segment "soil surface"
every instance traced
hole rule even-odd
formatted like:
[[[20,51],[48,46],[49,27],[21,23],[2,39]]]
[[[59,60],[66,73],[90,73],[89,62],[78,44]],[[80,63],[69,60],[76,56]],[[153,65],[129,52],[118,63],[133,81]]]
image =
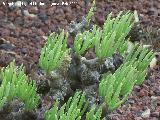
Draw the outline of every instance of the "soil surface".
[[[0,1],[0,55],[1,53],[0,62],[0,66],[2,67],[7,65],[15,57],[18,63],[23,63],[27,69],[27,73],[30,73],[33,68],[37,67],[38,60],[40,51],[45,42],[45,38],[52,32],[59,32],[60,29],[64,29],[67,30],[71,21],[75,21],[79,20],[82,16],[86,15],[91,5],[91,1],[79,0],[76,4],[72,4],[68,6],[49,6],[51,5],[51,0],[45,0],[45,6],[29,6],[31,5],[20,7],[11,7],[2,4],[2,1]],[[135,86],[134,90],[127,101],[120,108],[109,115],[112,120],[160,120],[160,70],[155,70],[153,71],[149,71],[149,75],[146,79],[143,85],[139,86]],[[140,20],[141,26],[147,27],[160,28],[160,0],[97,0],[96,3],[97,9],[96,9],[94,17],[92,18],[92,22],[98,24],[96,25],[102,26],[105,20],[106,15],[112,12],[116,15],[123,10],[130,10],[132,11],[137,10]],[[70,47],[73,42],[73,39],[69,39],[68,44]],[[40,2],[40,0],[29,0],[31,1]],[[7,3],[7,0],[3,0],[3,2]],[[52,0],[52,3],[56,1]]]

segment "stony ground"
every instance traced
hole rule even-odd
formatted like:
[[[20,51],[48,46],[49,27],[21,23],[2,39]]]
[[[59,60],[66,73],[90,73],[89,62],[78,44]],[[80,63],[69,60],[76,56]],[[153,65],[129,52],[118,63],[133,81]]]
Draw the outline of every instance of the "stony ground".
[[[77,4],[73,4],[69,6],[50,6],[50,0],[45,1],[46,5],[44,6],[24,6],[19,8],[13,7],[4,6],[1,2],[7,2],[7,0],[2,0],[4,1],[0,1],[0,51],[1,56],[0,61],[0,66],[6,66],[15,56],[19,63],[24,63],[27,69],[28,74],[33,67],[37,66],[38,59],[40,50],[44,43],[47,35],[54,31],[58,32],[61,29],[67,29],[71,21],[79,20],[82,16],[86,14],[88,10],[91,5],[91,1],[79,0]],[[156,120],[160,119],[160,72],[157,70],[153,71],[149,71],[149,75],[146,79],[145,83],[141,86],[136,86],[133,91],[128,100],[121,108],[109,115],[112,120]],[[108,13],[112,12],[116,15],[119,11],[124,10],[136,10],[138,11],[141,24],[146,27],[151,26],[155,28],[160,28],[160,0],[97,0],[97,8],[94,16],[92,20],[95,23],[101,26],[104,24],[105,17]],[[74,42],[71,38],[68,42],[69,46]],[[40,0],[30,0],[35,1],[40,2]],[[55,2],[54,0],[51,1]]]

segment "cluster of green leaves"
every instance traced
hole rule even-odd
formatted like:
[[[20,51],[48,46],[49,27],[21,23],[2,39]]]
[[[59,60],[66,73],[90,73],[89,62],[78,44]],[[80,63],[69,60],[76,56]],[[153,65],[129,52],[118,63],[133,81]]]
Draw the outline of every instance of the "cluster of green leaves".
[[[133,13],[129,12],[126,12],[125,14],[122,12],[120,12],[116,18],[112,18],[112,13],[109,14],[103,26],[102,30],[101,30],[95,26],[94,26],[92,31],[86,31],[82,33],[78,33],[76,36],[74,43],[74,48],[77,54],[80,55],[84,54],[87,49],[95,46],[95,50],[97,57],[99,57],[101,59],[108,57],[109,57],[114,54],[117,50],[120,53],[124,53],[128,46],[127,42],[126,37],[130,31],[132,26],[133,26]]]
[[[129,64],[135,66],[137,70],[137,80],[136,84],[141,85],[144,80],[146,76],[147,69],[149,64],[153,58],[154,57],[154,53],[147,48],[144,48],[138,44],[137,45],[136,44],[126,58],[124,62],[128,62],[128,66]]]
[[[114,74],[110,74],[104,77],[101,81],[99,85],[99,94],[105,98],[105,102],[110,112],[111,111],[112,111],[119,107],[123,102],[125,102],[128,97],[128,94],[131,92],[136,81],[134,75],[134,74],[136,71],[135,67],[134,67],[131,65],[127,66],[125,65],[116,70]]]
[[[99,29],[96,28],[96,26],[94,26],[92,31],[85,31],[82,33],[78,33],[75,38],[74,43],[74,49],[78,55],[80,55],[84,54],[87,49],[92,48],[95,44],[95,40],[100,38],[101,34]]]
[[[153,53],[147,49],[143,48],[140,46],[136,45],[126,58],[123,65],[122,65],[116,70],[114,74],[110,74],[102,79],[99,85],[99,94],[105,98],[105,103],[110,111],[112,111],[119,107],[123,103],[127,100],[128,96],[131,92],[135,84],[141,84],[145,78],[146,74],[147,67],[149,63],[153,57]],[[109,14],[104,24],[102,29],[98,28],[94,25],[92,31],[85,31],[82,33],[78,33],[75,38],[74,43],[74,50],[79,56],[85,54],[86,50],[95,46],[95,50],[97,57],[101,59],[112,56],[116,52],[123,54],[126,50],[128,46],[128,42],[126,38],[132,27],[134,23],[133,18],[134,14],[129,12],[123,13],[125,12],[120,12],[116,18],[112,18],[112,13]],[[41,67],[48,72],[57,68],[63,60],[65,54],[68,49],[66,47],[67,36],[65,37],[63,30],[60,35],[53,33],[49,36],[48,41],[42,50],[39,62]],[[58,102],[54,105],[52,109],[46,112],[45,117],[48,120],[69,120],[67,119],[76,120],[80,120],[84,114],[88,106],[85,99],[85,93],[81,94],[81,92],[77,92],[72,99],[72,96],[61,108]],[[95,105],[86,115],[86,120],[92,120],[90,119],[99,120],[102,112],[102,108],[96,109]],[[86,18],[88,23],[90,22],[90,19],[93,14],[94,7],[95,1]]]
[[[66,44],[68,37],[68,33],[66,36],[64,33],[64,29],[60,34],[52,33],[48,38],[48,40],[44,47],[42,48],[40,57],[39,62],[40,67],[46,71],[47,73],[55,69],[60,65],[63,60],[65,55],[68,50],[66,45],[67,43]]]
[[[127,48],[127,42],[126,37],[130,31],[132,26],[133,26],[133,13],[127,12],[125,14],[121,14],[124,12],[120,12],[116,18],[112,18],[112,13],[109,14],[106,21],[105,22],[103,26],[102,35],[101,34],[101,39],[96,39],[95,44],[96,54],[99,58],[103,58],[110,57],[114,52],[118,51],[119,53],[123,53]]]
[[[143,81],[144,81],[149,63],[154,56],[153,52],[147,49],[148,48],[143,48],[137,44],[128,55],[123,64],[116,70],[114,74],[110,74],[104,78],[102,80],[99,85],[99,94],[105,98],[105,102],[108,107],[109,110],[111,111],[117,108],[127,99],[129,94],[132,90],[135,84],[141,85]],[[123,99],[122,97],[123,95]]]
[[[39,101],[39,97],[36,93],[36,85],[34,81],[28,81],[28,77],[25,75],[23,65],[19,66],[21,67],[17,67],[16,68],[15,63],[13,60],[4,70],[4,68],[2,69],[0,74],[0,78],[2,81],[2,83],[0,87],[0,100],[1,98],[0,104],[0,108],[2,108],[6,102],[8,102],[15,98],[17,98],[21,100],[25,103],[25,109],[29,111],[33,110],[37,105]]]
[[[58,102],[57,101],[53,108],[50,109],[52,110],[47,111],[45,115],[46,120],[81,120],[81,119],[85,112],[88,106],[88,102],[86,102],[85,98],[85,94],[80,92],[76,92],[74,96],[69,98],[68,102],[63,105],[63,106],[59,108]],[[100,120],[101,115],[102,111],[102,110],[100,107],[97,111],[95,108],[95,106],[87,113],[86,118],[86,120],[92,120],[90,119],[96,120]]]

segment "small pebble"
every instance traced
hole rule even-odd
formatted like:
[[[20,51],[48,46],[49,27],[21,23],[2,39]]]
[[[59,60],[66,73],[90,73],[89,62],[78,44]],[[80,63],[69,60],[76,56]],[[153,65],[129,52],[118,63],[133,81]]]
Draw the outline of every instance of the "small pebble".
[[[151,117],[160,117],[160,112],[152,112],[151,115]]]
[[[151,96],[151,100],[155,101],[159,98],[158,97],[154,96]]]
[[[48,15],[47,17],[46,13],[42,13],[44,12],[40,13],[39,12],[38,16],[43,22],[47,20],[48,20]]]
[[[14,45],[7,43],[3,44],[1,44],[0,46],[0,50],[1,49],[8,51],[6,50],[12,50],[16,47]]]
[[[150,116],[150,109],[147,109],[147,110],[143,112],[141,116],[144,118],[149,118]]]
[[[135,100],[133,99],[128,99],[128,101],[127,102],[131,104],[134,104],[135,102]]]
[[[144,120],[140,117],[136,117],[135,120]]]
[[[141,89],[139,93],[140,98],[141,97],[148,96],[148,91],[144,89]]]
[[[21,51],[24,55],[25,54],[27,53],[27,49],[26,48],[22,48]]]
[[[27,11],[29,10],[24,10],[23,12],[25,16],[26,16],[33,18],[38,16],[34,14],[31,14]]]
[[[134,90],[137,92],[140,92],[141,88],[140,86],[134,86]]]

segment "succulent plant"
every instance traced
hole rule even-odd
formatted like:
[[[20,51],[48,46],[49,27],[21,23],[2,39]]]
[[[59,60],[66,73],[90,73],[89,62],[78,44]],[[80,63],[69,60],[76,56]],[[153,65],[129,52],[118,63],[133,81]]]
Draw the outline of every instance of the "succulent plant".
[[[81,116],[85,111],[88,106],[87,102],[84,106],[85,100],[85,96],[84,92],[82,95],[81,92],[76,92],[73,98],[71,96],[68,101],[68,102],[63,105],[59,110],[58,106],[58,102],[56,102],[56,103],[51,110],[47,111],[45,115],[46,120],[68,120],[66,119],[75,120],[80,120],[81,118]]]
[[[59,108],[58,106],[59,106],[58,102],[56,102],[52,108],[48,111],[46,112],[45,117],[46,120],[81,120],[82,117],[86,111],[87,107],[88,107],[88,103],[85,98],[85,93],[80,92],[76,92],[74,96],[69,98],[69,99],[64,105]],[[86,113],[86,120],[90,120],[92,119],[96,120],[100,120],[101,115],[102,111],[102,110],[101,106],[100,108],[96,110],[96,106],[93,106],[90,111]]]
[[[99,29],[98,30],[96,26],[94,26],[92,31],[86,31],[82,33],[78,33],[75,38],[74,43],[74,49],[78,55],[80,55],[84,54],[86,50],[92,47],[94,47],[96,39],[99,39],[101,35],[101,33]]]
[[[115,75],[116,79],[116,81],[114,85],[115,89],[119,86],[118,85],[122,83],[122,87],[120,92],[120,96],[121,95],[125,96],[123,95],[130,93],[133,88],[133,87],[137,81],[137,75],[139,75],[135,73],[137,73],[137,71],[136,67],[131,64],[125,63],[121,66],[123,67],[118,68],[113,75]]]
[[[131,65],[127,66],[125,65],[116,70],[114,74],[110,74],[103,78],[100,83],[99,86],[99,94],[103,97],[105,98],[105,103],[107,106],[109,111],[112,111],[119,107],[120,105],[126,101],[130,92],[131,92],[136,81],[136,80],[134,76],[136,69]]]
[[[129,94],[132,90],[135,84],[141,85],[144,80],[146,75],[147,69],[148,66],[150,62],[154,55],[152,51],[148,50],[147,48],[143,48],[138,44],[134,46],[134,47],[128,55],[123,64],[116,70],[114,74],[109,74],[108,76],[104,76],[99,85],[99,94],[105,98],[105,102],[109,110],[112,111],[119,107],[128,97]]]
[[[116,18],[111,18],[112,13],[109,14],[106,21],[105,22],[103,26],[101,38],[100,39],[96,39],[95,44],[95,48],[96,54],[98,57],[102,59],[103,58],[109,57],[114,53],[118,51],[119,53],[123,53],[127,48],[127,44],[126,37],[131,29],[131,28],[133,25],[133,20],[132,22],[133,14],[129,12],[128,12],[122,15],[123,12],[120,12]]]
[[[124,62],[128,62],[128,66],[129,64],[135,66],[137,70],[137,75],[138,73],[136,80],[137,78],[137,80],[136,84],[141,85],[144,80],[146,76],[148,66],[154,56],[154,53],[147,48],[144,48],[138,44],[137,43],[131,51],[126,58]]]
[[[4,68],[1,70],[0,77],[2,79],[2,83],[0,89],[0,96],[1,100],[0,107],[2,108],[6,102],[8,102],[15,98],[17,98],[21,100],[25,103],[25,109],[29,111],[33,110],[37,106],[39,101],[39,97],[36,92],[36,86],[34,81],[29,81],[27,76],[26,76],[24,72],[24,68],[22,64],[20,67],[16,67],[15,64],[15,63],[13,60],[4,70]]]
[[[59,67],[63,60],[66,52],[67,52],[68,49],[66,47],[66,43],[68,36],[67,34],[65,37],[64,33],[64,29],[60,34],[52,33],[48,38],[48,40],[44,47],[42,48],[40,57],[39,62],[40,67],[46,71],[47,73],[53,70],[54,70]]]

